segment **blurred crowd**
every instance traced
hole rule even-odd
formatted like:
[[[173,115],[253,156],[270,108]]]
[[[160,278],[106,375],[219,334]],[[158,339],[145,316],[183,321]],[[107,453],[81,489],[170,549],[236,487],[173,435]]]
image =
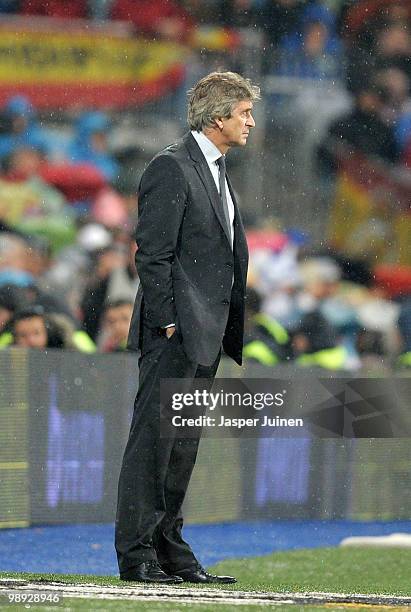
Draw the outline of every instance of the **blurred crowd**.
[[[137,197],[134,189],[122,190],[123,159],[111,147],[112,117],[94,109],[73,110],[66,133],[50,129],[47,120],[40,119],[27,97],[12,95],[0,113],[0,347],[62,348],[91,352],[124,351],[138,279],[133,260],[136,248],[133,235],[137,217]],[[411,3],[398,0],[355,1],[351,0],[212,0],[208,2],[168,0],[0,0],[0,13],[61,18],[116,19],[130,22],[138,34],[187,40],[197,24],[215,24],[229,28],[254,28],[263,38],[264,74],[340,84],[351,97],[344,114],[332,120],[316,154],[320,173],[332,176],[338,164],[335,143],[344,143],[350,148],[389,162],[411,167]],[[355,265],[332,253],[307,255],[307,248],[290,235],[249,229],[251,256],[250,285],[248,290],[245,358],[269,366],[291,361],[333,370],[352,369],[379,362],[410,367],[411,357],[411,297],[402,291],[394,292],[377,279],[371,268],[355,276]]]
[[[269,366],[290,362],[335,371],[380,371],[411,366],[411,296],[399,282],[391,284],[383,268],[376,273],[361,260],[353,260],[329,249],[321,253],[307,253],[302,236],[266,230],[249,230],[249,240],[251,249],[248,294],[246,303],[248,312],[246,330],[245,357]]]
[[[333,173],[333,143],[341,141],[362,151],[368,155],[375,155],[390,163],[398,162],[411,167],[411,5],[408,0],[208,0],[86,0],[0,0],[0,13],[74,19],[113,20],[125,22],[140,36],[161,37],[189,43],[197,26],[217,25],[226,28],[251,29],[261,34],[262,70],[272,76],[296,78],[318,83],[341,84],[349,95],[337,107],[337,115],[342,109],[346,111],[331,124],[318,153],[320,172]],[[235,69],[235,56],[229,60]],[[278,95],[273,102],[278,102]]]
[[[22,96],[13,96],[6,105],[1,116],[0,145],[0,327],[2,347],[14,343],[21,346],[75,348],[86,351],[123,349],[137,284],[134,262],[135,244],[132,236],[137,212],[136,196],[121,195],[115,186],[119,176],[119,163],[109,149],[107,137],[110,129],[110,119],[106,114],[96,111],[81,111],[73,122],[69,137],[64,137],[40,123],[28,99]],[[20,334],[20,327],[28,328],[27,333]]]

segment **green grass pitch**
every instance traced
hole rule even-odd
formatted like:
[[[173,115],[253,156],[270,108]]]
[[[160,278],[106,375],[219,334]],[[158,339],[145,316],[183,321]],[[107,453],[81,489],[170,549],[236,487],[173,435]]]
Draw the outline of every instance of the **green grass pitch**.
[[[395,596],[411,596],[411,550],[395,548],[320,548],[281,552],[254,558],[227,560],[213,567],[210,571],[235,575],[239,581],[233,585],[213,585],[207,588],[235,591],[256,591],[286,593],[320,592],[354,594],[373,594]],[[175,612],[193,610],[200,612],[230,612],[234,609],[240,612],[251,612],[268,607],[293,612],[300,610],[306,612],[352,610],[411,610],[410,607],[373,606],[338,604],[328,604],[321,606],[305,605],[253,605],[251,601],[245,605],[170,602],[164,601],[117,601],[82,599],[64,597],[59,606],[49,608],[56,610],[138,610],[150,612],[162,610]],[[0,578],[22,578],[32,581],[55,581],[81,585],[85,583],[106,586],[130,587],[131,583],[125,583],[113,576],[89,576],[0,572]],[[30,606],[30,610],[48,610],[45,606],[38,607]]]

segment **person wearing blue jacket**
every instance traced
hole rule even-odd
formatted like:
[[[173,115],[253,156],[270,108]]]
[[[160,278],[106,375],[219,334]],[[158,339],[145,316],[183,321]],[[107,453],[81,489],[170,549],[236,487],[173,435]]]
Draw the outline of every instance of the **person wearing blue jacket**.
[[[119,166],[108,150],[107,134],[110,127],[110,121],[107,115],[98,111],[89,111],[80,115],[77,122],[75,137],[69,147],[69,159],[74,163],[90,163],[99,169],[108,182],[112,182],[116,179],[119,173]]]
[[[3,110],[3,114],[8,120],[8,129],[4,131],[0,135],[0,160],[9,156],[16,150],[22,148],[30,148],[35,149],[47,156],[51,149],[51,141],[45,130],[39,125],[33,108],[28,98],[19,95],[10,98]]]

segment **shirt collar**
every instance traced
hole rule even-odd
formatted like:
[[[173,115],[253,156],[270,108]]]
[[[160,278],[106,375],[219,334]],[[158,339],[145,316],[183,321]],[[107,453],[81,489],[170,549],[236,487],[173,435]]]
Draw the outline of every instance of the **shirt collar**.
[[[219,150],[214,144],[203,132],[191,131],[192,136],[193,136],[200,148],[204,156],[209,164],[213,163],[223,155]]]

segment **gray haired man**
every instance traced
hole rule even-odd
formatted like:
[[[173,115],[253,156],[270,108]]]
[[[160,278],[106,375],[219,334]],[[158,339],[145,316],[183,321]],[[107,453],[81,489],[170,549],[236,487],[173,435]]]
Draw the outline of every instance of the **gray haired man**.
[[[207,379],[210,389],[219,363],[222,349],[240,365],[242,361],[244,313],[248,254],[244,230],[233,190],[225,170],[225,155],[232,146],[244,146],[255,123],[252,115],[253,101],[259,98],[259,88],[238,74],[230,72],[214,72],[200,80],[189,93],[188,123],[191,131],[178,142],[162,151],[150,162],[142,177],[139,192],[139,218],[136,234],[137,246],[136,263],[141,283],[135,302],[128,343],[129,348],[140,351],[139,384],[128,444],[125,451],[120,478],[116,530],[116,546],[121,579],[160,583],[235,583],[232,577],[211,575],[200,565],[190,547],[182,538],[183,522],[181,508],[197,455],[199,438],[177,439],[160,438],[160,380],[166,378]]]

